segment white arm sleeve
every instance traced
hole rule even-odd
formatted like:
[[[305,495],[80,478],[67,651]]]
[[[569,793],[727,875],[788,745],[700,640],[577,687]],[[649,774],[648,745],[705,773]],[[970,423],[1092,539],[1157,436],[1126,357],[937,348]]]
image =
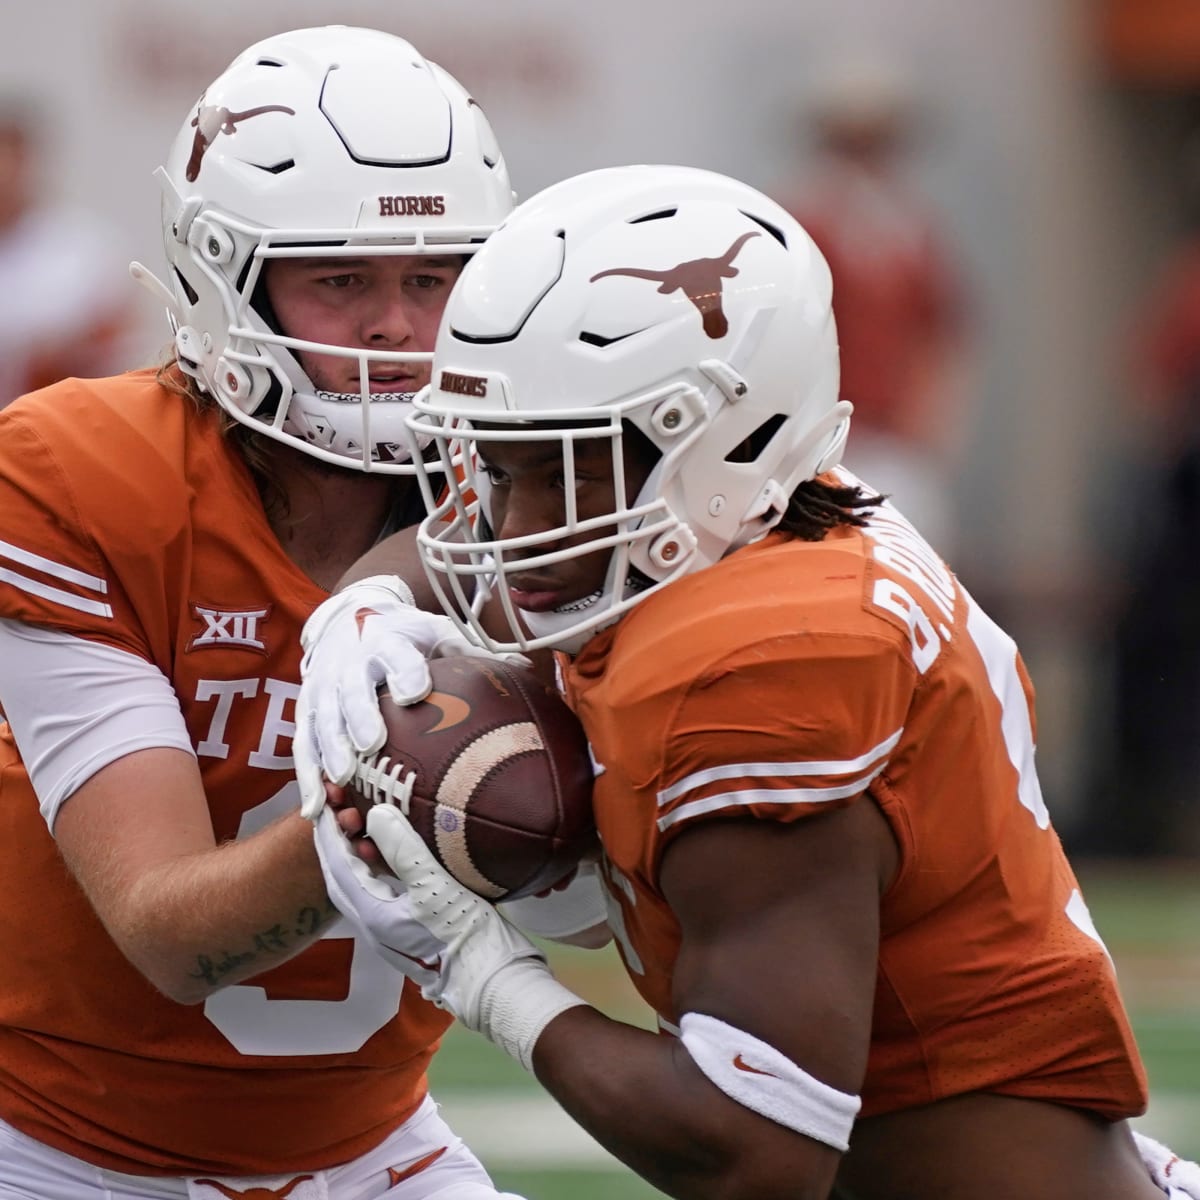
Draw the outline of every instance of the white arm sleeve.
[[[580,865],[575,876],[566,887],[543,896],[532,896],[500,902],[496,905],[503,915],[528,934],[552,940],[560,940],[606,924],[607,918],[607,904],[596,864],[588,862]]]
[[[0,702],[39,799],[40,809],[51,830],[63,802],[90,777],[108,764],[137,750],[168,747],[195,754],[179,703],[168,679],[154,665],[133,654],[95,642],[9,620],[0,620]]]

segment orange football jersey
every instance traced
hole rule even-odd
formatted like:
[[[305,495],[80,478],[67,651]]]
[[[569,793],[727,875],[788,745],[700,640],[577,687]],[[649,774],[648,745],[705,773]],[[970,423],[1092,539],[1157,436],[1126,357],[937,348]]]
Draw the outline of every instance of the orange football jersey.
[[[199,1006],[180,1006],[158,993],[115,947],[60,859],[8,726],[0,724],[0,949],[6,976],[0,992],[0,1116],[32,1137],[91,1162],[138,1174],[272,1174],[339,1164],[371,1148],[408,1116],[426,1092],[426,1065],[449,1020],[340,924],[306,952],[252,981],[220,990]],[[149,371],[102,381],[71,380],[16,402],[0,414],[0,616],[113,646],[155,665],[172,681],[197,756],[218,840],[234,839],[299,806],[290,753],[303,621],[325,594],[288,559],[269,527],[251,475],[220,434],[220,417],[160,388]]]
[[[1118,1119],[1145,1110],[1146,1083],[1107,953],[1098,939],[1043,802],[1034,768],[1033,692],[1013,641],[986,617],[931,549],[890,505],[876,510],[866,530],[841,529],[817,544],[776,534],[648,597],[614,626],[594,637],[566,672],[568,693],[585,726],[599,767],[594,798],[614,931],[630,976],[667,1031],[679,1026],[670,991],[681,931],[659,888],[659,870],[665,846],[696,822],[734,817],[789,822],[872,795],[890,823],[901,854],[899,871],[881,902],[881,946],[862,1114],[867,1117],[978,1089],[1075,1105]]]

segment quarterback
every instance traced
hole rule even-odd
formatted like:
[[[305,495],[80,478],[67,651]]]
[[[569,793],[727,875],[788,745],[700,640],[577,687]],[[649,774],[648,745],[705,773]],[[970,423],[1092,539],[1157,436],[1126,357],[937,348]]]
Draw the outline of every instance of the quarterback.
[[[740,182],[685,168],[627,167],[592,173],[550,188],[521,207],[464,269],[439,329],[431,386],[408,421],[416,442],[436,448],[444,473],[423,482],[430,513],[415,533],[427,586],[462,631],[493,652],[557,650],[566,693],[591,740],[606,919],[632,981],[658,1018],[658,1034],[614,1022],[559,985],[530,941],[439,869],[396,805],[376,804],[365,830],[394,877],[372,875],[346,836],[362,819],[306,794],[331,895],[355,925],[433,1001],[513,1054],[606,1148],[674,1197],[1091,1200],[1159,1200],[1191,1170],[1128,1127],[1147,1104],[1146,1081],[1109,959],[1052,826],[1036,775],[1033,692],[1018,651],[901,512],[839,466],[851,409],[841,398],[829,269],[804,230],[778,206]],[[380,640],[354,653],[354,597],[392,614],[395,693],[420,694],[428,638],[404,636],[406,591],[372,553],[372,576],[350,585],[312,618],[303,688],[317,716],[296,735],[297,762],[344,782],[343,748],[370,740],[370,723],[344,710],[389,659]]]
[[[481,109],[455,80],[397,36],[338,26],[282,33],[247,48],[193,105],[160,171],[166,282],[132,266],[166,304],[175,336],[169,364],[110,379],[70,380],[20,399],[0,413],[0,701],[9,723],[0,725],[0,958],[0,1195],[62,1200],[243,1196],[476,1200],[497,1195],[483,1166],[446,1126],[427,1094],[426,1067],[450,1018],[382,962],[329,905],[308,822],[300,818],[291,751],[303,622],[358,554],[423,511],[402,426],[413,393],[426,383],[438,319],[463,263],[512,208],[506,165]]]

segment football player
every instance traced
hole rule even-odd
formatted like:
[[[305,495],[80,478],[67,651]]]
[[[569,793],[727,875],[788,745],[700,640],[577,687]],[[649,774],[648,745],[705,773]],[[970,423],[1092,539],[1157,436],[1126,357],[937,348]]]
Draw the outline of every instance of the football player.
[[[365,829],[396,878],[375,877],[347,839],[357,814],[311,805],[329,888],[346,915],[427,996],[513,1055],[609,1150],[669,1195],[684,1197],[976,1198],[1151,1200],[1163,1194],[1127,1123],[1147,1107],[1147,1084],[1111,964],[1050,821],[1035,772],[1033,691],[1018,651],[901,512],[839,466],[851,409],[841,398],[829,268],[804,230],[778,206],[746,185],[705,171],[635,166],[590,173],[551,188],[521,207],[466,268],[442,319],[430,387],[408,422],[445,468],[424,483],[430,513],[415,535],[431,588],[459,629],[493,651],[559,651],[566,694],[587,730],[597,766],[594,801],[610,927],[632,982],[657,1015],[659,1035],[611,1020],[557,983],[531,942],[438,867],[397,806],[376,804]],[[343,780],[337,749],[364,739],[337,700],[393,668],[398,692],[421,693],[421,657],[439,652],[419,630],[406,640],[400,582],[375,576],[347,588],[313,618],[302,694],[329,698],[297,740],[297,760]],[[356,607],[390,612],[394,645],[353,652]]]
[[[166,282],[133,264],[166,305],[175,334],[170,363],[114,378],[70,381],[24,397],[0,413],[0,695],[9,724],[0,726],[0,958],[0,1195],[65,1200],[235,1196],[488,1198],[497,1193],[482,1165],[443,1122],[427,1093],[426,1067],[450,1019],[360,942],[328,902],[308,822],[300,817],[290,749],[303,622],[358,554],[423,510],[402,426],[413,393],[426,383],[437,321],[463,263],[512,209],[512,192],[503,157],[482,110],[453,78],[395,35],[338,26],[281,33],[247,48],[193,105],[160,171]]]

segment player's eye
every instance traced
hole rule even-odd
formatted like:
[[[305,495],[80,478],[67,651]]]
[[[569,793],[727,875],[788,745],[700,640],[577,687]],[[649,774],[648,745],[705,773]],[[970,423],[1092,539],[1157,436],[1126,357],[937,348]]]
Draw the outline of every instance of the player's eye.
[[[451,287],[454,277],[453,273],[448,271],[444,273],[423,273],[410,276],[405,281],[406,286],[415,291],[430,292]]]
[[[602,476],[593,471],[576,469],[573,478],[573,489],[576,494],[591,485],[600,482],[606,482]],[[567,477],[564,471],[555,471],[550,481],[550,486],[559,490],[567,490]]]

